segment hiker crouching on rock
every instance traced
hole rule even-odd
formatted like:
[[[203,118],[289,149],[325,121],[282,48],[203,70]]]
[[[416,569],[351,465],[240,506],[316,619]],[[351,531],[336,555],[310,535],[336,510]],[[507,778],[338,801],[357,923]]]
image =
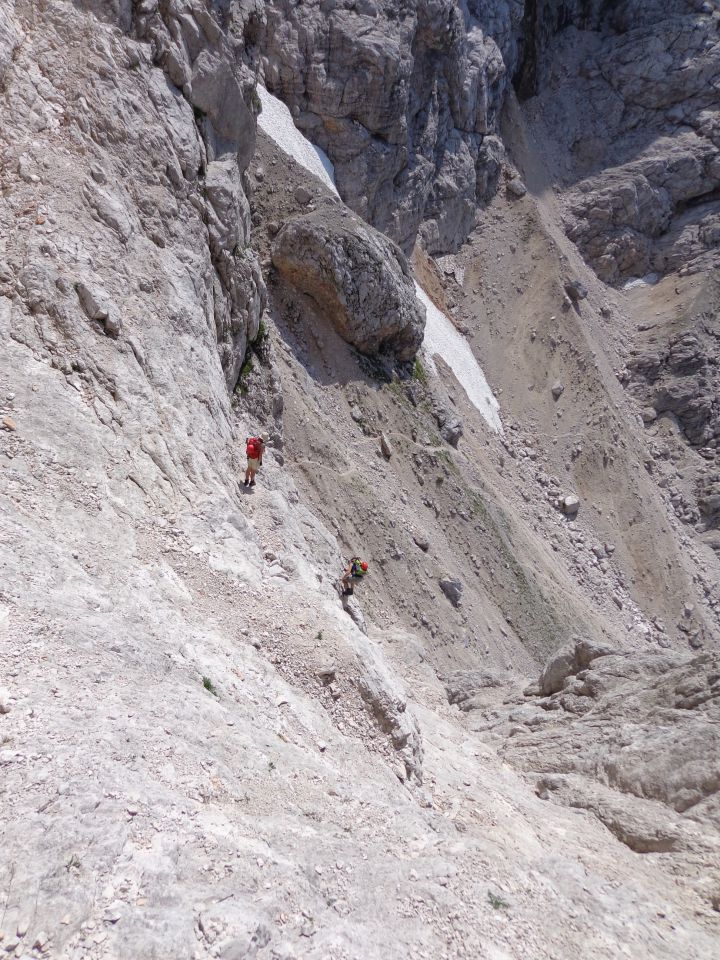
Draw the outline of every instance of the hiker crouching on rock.
[[[247,468],[245,473],[244,486],[249,488],[255,486],[255,478],[257,470],[262,466],[262,459],[267,437],[264,434],[257,437],[247,437],[246,444]]]
[[[342,596],[350,596],[354,594],[353,584],[358,582],[364,577],[368,570],[368,566],[367,562],[363,561],[358,557],[353,557],[346,567],[341,580],[342,590]]]

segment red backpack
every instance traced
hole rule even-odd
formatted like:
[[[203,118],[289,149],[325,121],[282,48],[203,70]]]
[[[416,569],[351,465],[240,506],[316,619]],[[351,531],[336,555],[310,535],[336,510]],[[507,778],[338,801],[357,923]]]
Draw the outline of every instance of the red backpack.
[[[249,459],[259,459],[262,452],[262,443],[257,437],[251,437],[247,439],[246,450],[246,454]]]

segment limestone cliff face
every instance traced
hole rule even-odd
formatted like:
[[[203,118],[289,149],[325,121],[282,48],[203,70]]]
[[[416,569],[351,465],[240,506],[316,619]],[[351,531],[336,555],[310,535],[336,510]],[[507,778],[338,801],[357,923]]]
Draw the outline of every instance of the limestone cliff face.
[[[720,71],[716,13],[710,4],[692,0],[670,5],[650,0],[633,0],[611,5],[594,0],[459,3],[454,0],[366,0],[362,2],[267,0],[242,0],[227,11],[236,35],[243,37],[244,57],[272,91],[289,104],[301,129],[331,155],[344,200],[363,217],[409,250],[419,234],[430,253],[455,250],[475,223],[477,208],[494,195],[506,157],[496,131],[509,83],[549,129],[563,157],[549,159],[552,174],[565,188],[567,232],[602,279],[611,282],[657,270],[677,269],[717,248],[720,172],[716,86]]]
[[[264,285],[256,258],[247,249],[250,231],[250,210],[242,179],[253,153],[255,141],[255,117],[250,105],[252,81],[241,62],[241,50],[205,5],[196,2],[174,3],[144,0],[125,21],[127,28],[148,45],[154,64],[162,70],[171,96],[183,102],[195,121],[188,134],[195,139],[197,156],[176,170],[172,183],[178,192],[193,195],[193,204],[207,224],[208,250],[213,269],[211,304],[223,369],[229,389],[235,387],[248,344],[257,334],[265,300]]]
[[[558,147],[557,156],[549,158],[550,170],[564,194],[566,231],[601,278],[612,284],[632,276],[690,268],[712,261],[720,235],[720,115],[717,92],[720,75],[719,13],[713,3],[691,0],[668,4],[652,0],[627,0],[618,4],[584,3],[528,3],[532,15],[526,20],[525,57],[520,69],[518,91],[527,99],[527,109],[552,136]]]
[[[311,0],[300,5],[289,0],[249,0],[233,7],[237,32],[243,34],[248,60],[260,73],[269,89],[291,106],[299,128],[329,153],[335,165],[339,190],[350,207],[409,251],[419,232],[430,251],[455,249],[475,223],[477,205],[493,196],[500,171],[502,150],[496,135],[498,117],[518,54],[518,35],[524,10],[521,1],[490,3],[480,0],[459,4],[453,0],[364,0],[358,3]]]
[[[498,133],[500,116],[510,83],[558,148],[548,159],[551,176],[563,191],[566,231],[601,278],[609,283],[654,271],[665,272],[713,256],[719,237],[720,140],[716,88],[720,72],[720,46],[716,41],[719,15],[707,1],[685,0],[671,6],[652,0],[632,0],[610,5],[594,0],[467,0],[304,0],[239,0],[209,3],[144,0],[140,4],[78,1],[152,43],[153,59],[194,110],[208,164],[235,153],[242,171],[253,149],[252,84],[258,78],[291,107],[298,127],[332,157],[342,198],[355,211],[409,252],[418,236],[431,254],[456,250],[476,223],[478,209],[494,195],[507,160]],[[230,311],[219,310],[221,338],[233,340],[234,315],[247,310],[230,279],[226,253],[215,246],[214,259],[222,287],[230,290]]]

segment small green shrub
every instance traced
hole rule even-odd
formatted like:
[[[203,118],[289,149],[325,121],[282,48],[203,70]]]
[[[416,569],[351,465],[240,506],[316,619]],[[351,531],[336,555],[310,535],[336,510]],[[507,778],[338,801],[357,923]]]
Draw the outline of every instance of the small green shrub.
[[[251,106],[253,113],[257,116],[261,115],[262,109],[262,103],[258,93],[257,92],[257,83],[253,88],[251,92]]]
[[[246,353],[234,391],[235,395],[245,396],[248,392],[247,380],[254,367],[253,359],[249,350]]]
[[[357,357],[358,363],[363,373],[370,379],[374,381],[386,384],[391,383],[392,377],[388,369],[387,363],[382,357],[365,355],[358,352]]]
[[[495,894],[491,891],[488,891],[488,900],[492,907],[497,910],[504,909],[509,909],[510,904],[500,897]]]
[[[489,514],[486,503],[480,495],[476,492],[472,493],[471,508],[474,515],[479,516],[483,523],[487,523],[489,520]]]
[[[413,366],[412,378],[426,387],[428,381],[427,374],[423,365],[420,359],[416,356]]]
[[[204,689],[206,690],[215,696],[219,696],[218,695],[217,691],[211,679],[207,676],[203,676],[202,681]]]

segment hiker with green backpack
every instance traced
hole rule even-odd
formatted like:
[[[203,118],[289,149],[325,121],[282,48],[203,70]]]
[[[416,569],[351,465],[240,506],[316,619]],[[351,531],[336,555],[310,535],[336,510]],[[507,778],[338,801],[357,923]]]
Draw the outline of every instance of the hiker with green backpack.
[[[262,466],[262,459],[267,437],[262,433],[260,436],[246,438],[246,445],[247,467],[245,474],[244,487],[255,487],[255,478],[257,470]]]
[[[341,579],[342,597],[349,596],[354,594],[353,584],[361,581],[368,571],[368,563],[362,560],[358,557],[352,557],[345,570]]]

